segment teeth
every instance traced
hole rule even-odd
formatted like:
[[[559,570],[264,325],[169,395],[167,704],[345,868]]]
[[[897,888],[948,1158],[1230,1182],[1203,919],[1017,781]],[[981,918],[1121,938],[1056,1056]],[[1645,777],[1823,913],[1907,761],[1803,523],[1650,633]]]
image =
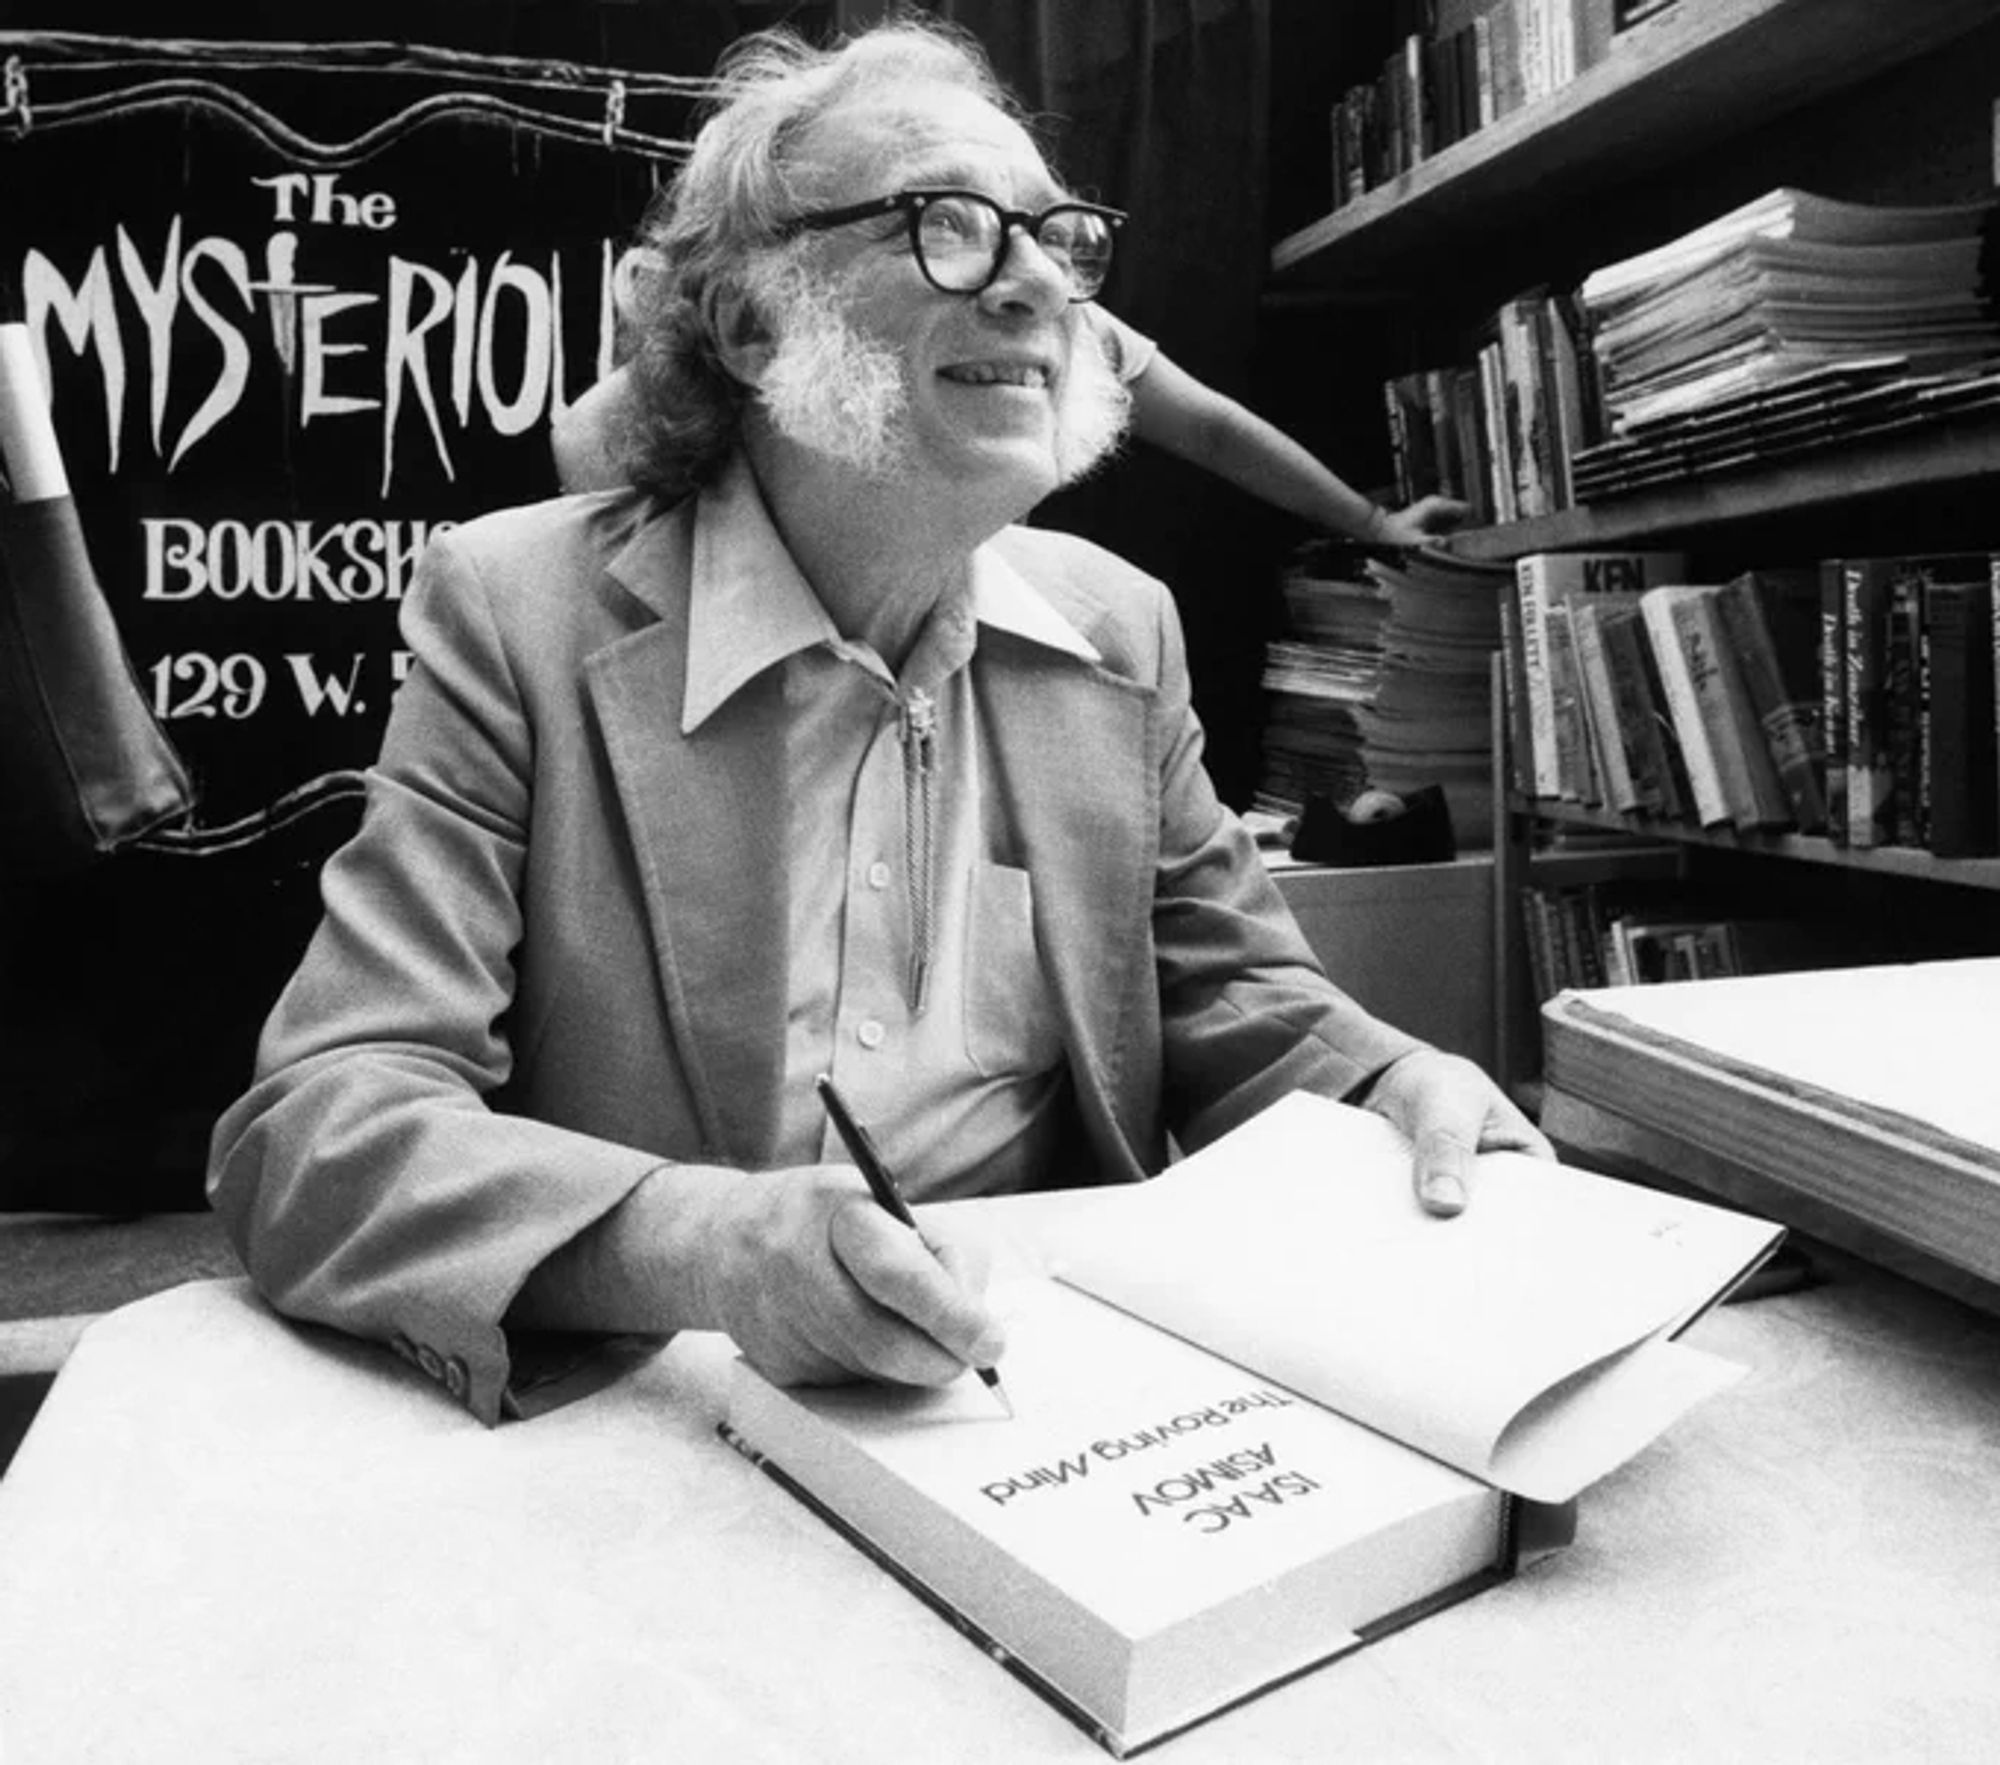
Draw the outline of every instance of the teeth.
[[[943,369],[944,376],[955,381],[977,385],[1004,384],[1045,389],[1048,383],[1048,370],[1038,365],[1019,363],[966,363]]]

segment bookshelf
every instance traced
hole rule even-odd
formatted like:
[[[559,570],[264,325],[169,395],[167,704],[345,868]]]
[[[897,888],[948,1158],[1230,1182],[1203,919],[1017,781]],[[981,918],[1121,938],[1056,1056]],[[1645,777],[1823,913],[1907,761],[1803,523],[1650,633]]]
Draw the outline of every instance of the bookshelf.
[[[1269,306],[1293,324],[1317,311],[1391,337],[1398,312],[1419,352],[1542,276],[1558,281],[1629,253],[1636,228],[1656,219],[1655,243],[1780,181],[1867,201],[1955,201],[1991,194],[2000,147],[1991,81],[1918,140],[1904,121],[1973,65],[2000,66],[2000,7],[1977,0],[1682,0],[1613,39],[1607,55],[1573,79],[1283,237],[1272,251]],[[1989,414],[1873,436],[1705,479],[1694,478],[1462,534],[1456,548],[1477,560],[1506,561],[1534,552],[1652,547],[1688,550],[1703,581],[1783,557],[2000,548],[2000,417]],[[1531,1095],[1539,1068],[1539,1032],[1521,925],[1522,892],[1540,878],[1722,874],[1786,898],[1800,877],[1876,916],[1937,920],[1999,923],[2000,858],[1940,858],[1904,845],[1857,849],[1801,833],[1705,830],[1524,796],[1514,789],[1496,664],[1493,938],[1496,1074]],[[1824,153],[1839,137],[1869,143],[1865,153]],[[1548,219],[1567,210],[1578,218],[1567,236]],[[1772,153],[1791,162],[1756,181]]]
[[[1504,233],[1526,210],[1556,207],[1659,169],[1764,117],[1846,91],[1870,75],[1923,56],[1993,20],[1993,0],[1680,0],[1614,39],[1607,58],[1558,89],[1441,151],[1414,169],[1280,240],[1271,262],[1280,295],[1336,291],[1345,299],[1383,298],[1406,289],[1419,273]]]

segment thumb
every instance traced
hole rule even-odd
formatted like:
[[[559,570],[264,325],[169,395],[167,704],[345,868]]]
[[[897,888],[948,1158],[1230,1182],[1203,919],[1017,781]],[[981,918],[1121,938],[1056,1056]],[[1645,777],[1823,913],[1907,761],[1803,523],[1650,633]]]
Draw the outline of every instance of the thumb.
[[[1418,1201],[1425,1211],[1439,1217],[1454,1217],[1463,1211],[1468,1203],[1474,1155],[1473,1145],[1448,1129],[1429,1129],[1416,1141],[1413,1177]]]

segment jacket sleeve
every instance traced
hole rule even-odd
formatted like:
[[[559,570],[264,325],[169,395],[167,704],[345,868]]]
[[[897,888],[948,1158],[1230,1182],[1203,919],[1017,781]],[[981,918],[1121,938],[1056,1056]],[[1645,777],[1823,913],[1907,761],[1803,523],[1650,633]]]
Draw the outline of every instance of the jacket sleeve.
[[[488,1107],[512,1067],[507,1032],[531,791],[534,728],[472,552],[455,533],[434,541],[402,614],[413,666],[396,696],[359,832],[323,869],[324,919],[264,1028],[251,1087],[218,1121],[210,1146],[209,1193],[263,1295],[287,1314],[386,1342],[489,1423],[520,1403],[503,1317],[529,1273],[551,1252],[622,1201],[659,1157]]]
[[[1170,598],[1162,591],[1153,737],[1158,758],[1159,836],[1153,915],[1155,955],[1159,975],[1168,1123],[1186,1150],[1202,1145],[1297,1088],[1341,1098],[1359,1091],[1397,1057],[1425,1045],[1372,1015],[1329,980],[1304,938],[1245,828],[1217,797],[1202,762],[1202,732],[1191,705],[1184,641]]]

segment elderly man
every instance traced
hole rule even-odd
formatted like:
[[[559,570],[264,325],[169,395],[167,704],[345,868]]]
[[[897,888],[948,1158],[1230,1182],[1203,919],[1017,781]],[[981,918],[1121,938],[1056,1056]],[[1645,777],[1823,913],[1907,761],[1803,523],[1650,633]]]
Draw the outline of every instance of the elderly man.
[[[1098,349],[1078,347],[1077,305],[1098,291],[1122,217],[1066,193],[976,54],[947,33],[901,24],[822,53],[780,36],[750,40],[647,240],[638,362],[654,415],[648,490],[571,498],[466,524],[436,544],[403,616],[416,667],[399,693],[360,832],[326,867],[324,923],[264,1032],[254,1085],[216,1127],[210,1189],[260,1287],[284,1311],[392,1342],[489,1422],[521,1403],[512,1351],[530,1330],[618,1334],[719,1327],[775,1378],[940,1381],[999,1355],[999,1331],[976,1289],[871,1201],[821,1116],[813,1079],[831,1072],[917,1200],[1141,1178],[1297,1086],[1367,1102],[1413,1132],[1429,1204],[1453,1212],[1473,1147],[1540,1140],[1479,1072],[1374,1020],[1324,978],[1203,770],[1177,622],[1163,588],[1082,541],[1011,525],[1116,443],[1123,398]]]

